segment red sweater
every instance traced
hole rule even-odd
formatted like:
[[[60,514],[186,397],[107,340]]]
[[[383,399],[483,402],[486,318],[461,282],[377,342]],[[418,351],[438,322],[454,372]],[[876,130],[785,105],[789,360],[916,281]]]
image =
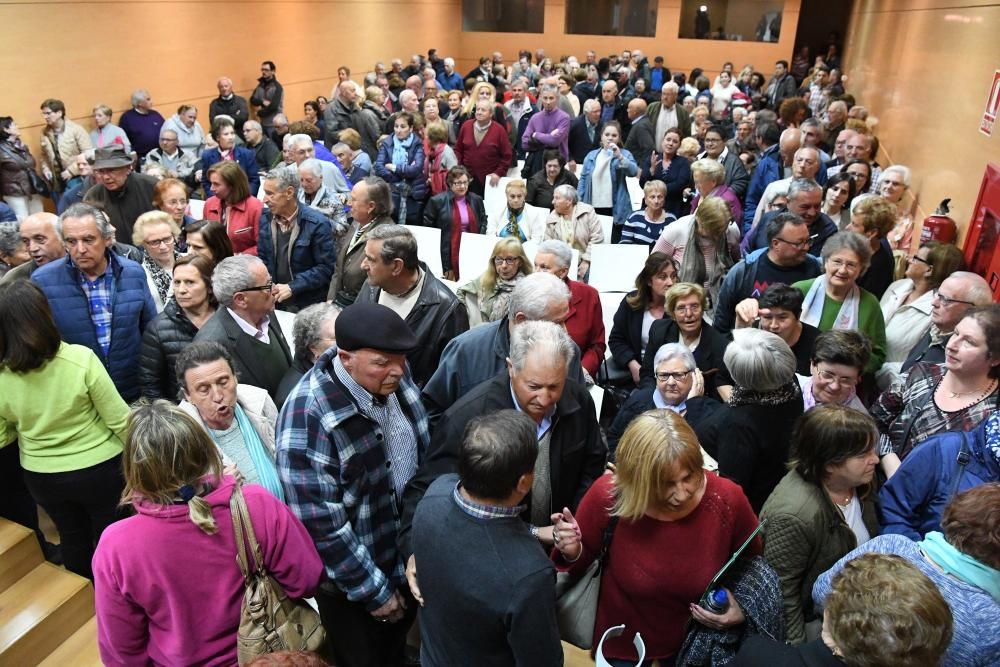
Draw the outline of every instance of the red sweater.
[[[491,120],[491,125],[481,143],[477,147],[474,134],[475,119],[469,119],[461,125],[454,148],[458,163],[466,167],[475,179],[481,183],[485,183],[488,176],[492,173],[504,178],[512,165],[513,153],[509,136],[501,124]]]
[[[584,283],[567,279],[565,281],[571,293],[569,314],[565,324],[568,334],[580,349],[582,365],[592,377],[596,377],[599,366],[605,355],[606,347],[605,330],[599,294],[596,289]]]
[[[758,521],[739,485],[706,471],[707,486],[700,505],[690,515],[677,522],[661,521],[645,516],[636,522],[620,520],[614,533],[600,591],[593,643],[594,648],[607,628],[624,623],[627,631],[621,636],[604,643],[605,658],[636,659],[632,638],[639,631],[647,645],[646,659],[666,658],[675,654],[684,642],[686,622],[691,618],[689,604],[697,601],[715,574],[756,527]],[[555,550],[552,556],[560,569],[581,574],[599,552],[603,531],[609,520],[608,509],[613,503],[613,476],[608,474],[599,478],[584,495],[576,514],[582,533],[584,549],[580,559],[568,567]],[[754,554],[762,552],[759,536],[747,550]]]

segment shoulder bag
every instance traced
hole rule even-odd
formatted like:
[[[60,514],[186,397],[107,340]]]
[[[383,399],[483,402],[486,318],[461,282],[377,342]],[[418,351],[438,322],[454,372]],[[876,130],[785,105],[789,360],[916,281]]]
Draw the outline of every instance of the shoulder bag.
[[[601,552],[578,579],[565,572],[558,572],[556,586],[556,602],[557,620],[561,637],[564,641],[586,650],[592,649],[602,571],[607,561],[611,540],[619,517],[611,516],[603,534]]]

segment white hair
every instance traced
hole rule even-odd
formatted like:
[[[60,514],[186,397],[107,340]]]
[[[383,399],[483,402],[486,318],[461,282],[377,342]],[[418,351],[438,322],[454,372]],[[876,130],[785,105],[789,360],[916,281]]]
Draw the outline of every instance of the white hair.
[[[319,160],[315,158],[308,158],[298,165],[298,169],[300,172],[304,170],[321,179],[323,175],[322,167]]]

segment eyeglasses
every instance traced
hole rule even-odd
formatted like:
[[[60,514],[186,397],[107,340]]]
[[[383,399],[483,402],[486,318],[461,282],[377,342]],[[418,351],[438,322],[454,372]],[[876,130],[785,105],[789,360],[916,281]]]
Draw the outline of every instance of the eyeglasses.
[[[838,376],[836,374],[826,370],[818,370],[817,374],[825,383],[835,383],[839,386],[853,386],[857,384],[858,377]]]
[[[950,298],[941,294],[937,288],[931,291],[933,299],[938,301],[945,306],[950,306],[956,304],[961,304],[973,307],[977,304],[968,301]]]
[[[860,264],[856,262],[846,261],[839,259],[828,259],[828,264],[837,270],[844,269],[851,271],[855,271],[860,269]]]
[[[175,239],[171,235],[171,237],[162,238],[162,239],[149,240],[144,243],[145,246],[153,247],[170,246],[175,243]]]
[[[933,267],[933,264],[927,260],[916,255],[909,258],[909,262],[919,262],[929,267]]]
[[[692,371],[686,371],[682,372],[658,372],[654,374],[654,376],[658,382],[667,382],[671,380],[678,383],[684,380]]]
[[[461,180],[457,180],[452,182],[451,185],[453,187],[457,186],[462,187],[468,187],[469,185],[469,181],[465,179]]]
[[[263,285],[245,288],[238,291],[243,292],[259,291],[270,293],[272,290],[274,285],[273,281],[269,281],[269,282]]]
[[[816,236],[816,234],[803,241],[793,242],[779,237],[775,237],[774,241],[775,240],[789,245],[797,249],[801,249],[810,247],[813,243]]]
[[[494,264],[499,265],[512,265],[519,261],[521,257],[494,257],[493,260]]]
[[[692,313],[696,313],[702,311],[702,306],[699,304],[695,304],[693,305],[677,306],[674,308],[674,312],[685,313],[685,314]]]

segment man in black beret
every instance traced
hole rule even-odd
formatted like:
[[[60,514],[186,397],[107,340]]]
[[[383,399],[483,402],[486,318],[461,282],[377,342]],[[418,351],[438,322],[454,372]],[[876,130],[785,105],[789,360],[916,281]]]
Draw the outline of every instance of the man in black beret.
[[[288,505],[307,527],[326,566],[327,579],[316,599],[337,666],[376,665],[391,667],[403,664],[406,634],[417,610],[404,579],[404,565],[396,545],[403,489],[415,473],[429,442],[428,421],[405,357],[419,342],[407,323],[389,307],[374,303],[356,303],[342,310],[335,323],[336,345],[321,355],[288,397],[277,426],[277,462]]]

